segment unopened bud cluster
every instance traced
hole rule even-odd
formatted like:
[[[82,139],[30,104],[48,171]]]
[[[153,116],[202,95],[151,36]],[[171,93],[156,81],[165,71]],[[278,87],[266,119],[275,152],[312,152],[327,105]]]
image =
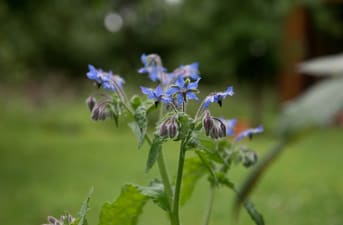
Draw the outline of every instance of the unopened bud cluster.
[[[49,216],[48,217],[48,222],[50,223],[46,224],[42,224],[45,225],[57,225],[72,224],[75,220],[75,218],[69,214],[65,215],[64,215],[59,218],[61,219],[56,219],[55,217]]]
[[[99,120],[104,120],[109,117],[111,116],[111,114],[108,108],[109,101],[105,99],[101,101],[97,102],[95,98],[93,96],[89,96],[86,100],[86,103],[91,113],[91,119],[96,121]]]
[[[211,137],[212,138],[216,139],[221,138],[226,136],[226,127],[225,125],[220,119],[212,117],[209,112],[210,111],[205,111],[204,117],[203,120],[203,125],[206,135]]]
[[[172,139],[176,137],[177,137],[178,131],[178,125],[176,121],[175,116],[174,116],[167,119],[161,124],[160,129],[160,136],[163,137],[167,137]]]

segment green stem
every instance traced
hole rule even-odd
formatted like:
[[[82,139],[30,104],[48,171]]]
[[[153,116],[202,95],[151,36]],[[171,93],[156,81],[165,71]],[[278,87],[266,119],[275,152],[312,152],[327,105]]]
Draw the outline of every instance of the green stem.
[[[175,221],[177,225],[180,225],[179,206],[180,195],[182,179],[184,165],[185,157],[185,145],[186,141],[182,141],[180,146],[180,150],[178,162],[177,176],[176,179],[175,189],[173,201],[173,206],[172,210],[173,214],[173,219],[177,221]]]
[[[171,184],[170,184],[168,172],[166,167],[164,158],[163,151],[161,150],[158,156],[158,157],[157,161],[159,170],[161,177],[163,183],[165,188],[165,191],[168,197],[168,203],[171,210],[171,203],[173,194],[172,191]]]
[[[203,225],[208,225],[210,220],[210,218],[212,211],[214,199],[215,188],[211,183],[209,197],[209,202],[208,202],[206,211]]]
[[[169,177],[167,168],[165,162],[164,158],[163,151],[161,150],[158,156],[158,157],[157,161],[160,174],[165,190],[167,197],[169,208],[169,210],[168,211],[171,222],[172,225],[178,225],[174,222],[173,216],[172,209],[171,211],[172,206],[171,201],[172,203],[173,196],[172,189]],[[146,135],[145,138],[150,146],[151,146],[152,142],[150,138]]]

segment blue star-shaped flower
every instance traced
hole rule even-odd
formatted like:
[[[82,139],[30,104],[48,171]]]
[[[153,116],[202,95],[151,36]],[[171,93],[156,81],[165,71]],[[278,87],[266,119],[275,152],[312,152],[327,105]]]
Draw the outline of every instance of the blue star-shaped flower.
[[[199,79],[193,82],[187,81],[186,82],[182,76],[181,76],[175,81],[175,85],[173,85],[166,91],[167,95],[171,97],[176,96],[177,104],[180,105],[181,105],[188,100],[193,99],[198,100],[198,98],[195,93],[199,91],[197,90]]]
[[[149,99],[153,99],[155,102],[156,107],[158,103],[161,102],[168,104],[170,104],[172,103],[172,99],[169,97],[164,95],[163,89],[162,89],[160,85],[158,85],[153,91],[153,89],[141,86],[141,90],[143,94],[147,95]]]
[[[251,128],[246,130],[242,132],[237,136],[235,141],[239,141],[246,137],[249,137],[251,139],[254,133],[255,134],[260,133],[264,131],[263,126],[261,125],[256,128]]]
[[[141,57],[141,60],[144,65],[144,67],[140,68],[138,71],[138,73],[148,73],[151,80],[155,82],[156,81],[163,81],[164,74],[166,71],[166,70],[162,65],[161,61],[158,55],[153,54],[147,55],[143,53]]]
[[[226,98],[228,96],[233,96],[234,94],[233,87],[231,86],[229,86],[226,91],[222,92],[216,92],[209,95],[208,95],[204,101],[203,106],[202,106],[204,109],[208,107],[210,104],[211,103],[217,102],[221,107],[222,105],[222,100]]]
[[[184,78],[191,78],[192,80],[196,80],[200,79],[199,72],[199,63],[196,62],[188,65],[182,65],[173,72],[173,73],[176,79],[177,78],[180,76],[181,76]]]
[[[125,82],[123,78],[122,78],[118,75],[113,75],[113,73],[111,72],[105,72],[100,69],[96,69],[93,65],[88,65],[89,69],[89,72],[86,74],[89,79],[96,81],[100,88],[100,84],[105,90],[110,90],[114,91],[116,90],[116,86],[122,89]]]
[[[233,136],[234,134],[234,128],[237,123],[237,119],[230,119],[228,120],[221,118],[221,120],[224,124],[226,128],[226,135],[229,136]]]

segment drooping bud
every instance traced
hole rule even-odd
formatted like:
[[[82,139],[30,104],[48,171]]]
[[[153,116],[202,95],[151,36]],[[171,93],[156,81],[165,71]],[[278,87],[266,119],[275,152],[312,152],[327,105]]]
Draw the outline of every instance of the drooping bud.
[[[206,110],[205,113],[203,120],[203,125],[206,135],[209,136],[209,134],[212,129],[214,125],[214,121],[212,117],[209,112],[209,111]]]
[[[171,138],[172,139],[176,137],[178,133],[178,125],[176,121],[175,117],[172,117],[165,120],[160,127],[160,136],[165,137]]]
[[[172,139],[177,136],[178,130],[178,125],[175,119],[175,117],[173,117],[170,121],[168,128],[168,137]]]
[[[96,103],[96,99],[92,96],[90,96],[86,99],[86,103],[90,111],[92,111]]]
[[[166,120],[162,123],[160,127],[160,131],[159,133],[161,137],[164,137],[168,136],[168,129],[167,124],[169,121],[169,119]]]
[[[241,158],[243,166],[247,167],[247,168],[254,165],[254,163],[255,165],[258,159],[258,157],[256,153],[256,152],[250,149],[243,149],[241,152]]]
[[[103,104],[95,104],[91,113],[91,119],[96,121],[99,120],[105,120],[106,118],[111,116],[111,113],[109,111],[106,103],[101,103]]]
[[[216,123],[217,123],[216,126],[219,130],[219,137],[225,137],[226,135],[226,127],[222,120],[218,119],[219,118],[214,118]]]

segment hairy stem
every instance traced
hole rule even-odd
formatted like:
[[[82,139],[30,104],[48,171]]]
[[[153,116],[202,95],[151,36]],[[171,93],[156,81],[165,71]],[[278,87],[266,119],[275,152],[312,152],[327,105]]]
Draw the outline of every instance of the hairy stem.
[[[175,188],[174,196],[173,201],[173,206],[172,210],[174,219],[176,220],[176,224],[178,225],[182,224],[180,222],[179,208],[179,204],[181,187],[183,172],[185,157],[185,141],[182,141],[180,147],[179,157],[178,161],[177,174]]]
[[[205,214],[204,221],[203,225],[208,225],[209,223],[212,211],[214,200],[215,187],[211,184],[210,188],[209,197],[209,201],[207,205],[207,208]]]
[[[170,210],[171,208],[171,202],[173,198],[172,190],[167,169],[165,163],[163,152],[162,149],[160,152],[157,160],[158,166],[162,181],[163,182],[165,191],[168,197],[168,202],[170,206]]]

